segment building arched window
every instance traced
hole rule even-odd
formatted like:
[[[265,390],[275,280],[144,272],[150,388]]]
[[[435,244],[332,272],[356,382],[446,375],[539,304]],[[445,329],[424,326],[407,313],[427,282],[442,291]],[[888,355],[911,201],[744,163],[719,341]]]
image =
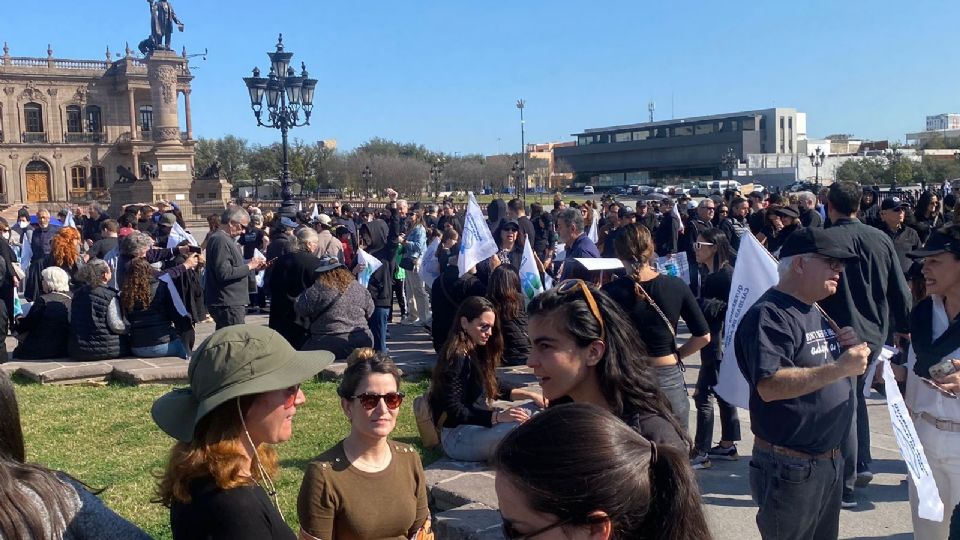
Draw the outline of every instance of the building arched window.
[[[71,189],[77,191],[86,191],[86,169],[82,166],[75,166],[71,168]]]
[[[32,102],[24,105],[24,125],[26,133],[44,133],[44,128],[42,110],[42,105]]]
[[[66,125],[68,133],[82,133],[83,130],[81,108],[76,105],[71,105],[66,107]]]
[[[102,129],[101,110],[99,106],[91,105],[86,108],[87,126],[87,131],[91,133],[101,133]]]
[[[90,189],[106,189],[105,180],[105,171],[104,167],[100,166],[96,166],[91,168],[90,173]]]
[[[144,105],[139,108],[139,117],[141,130],[147,132],[152,130],[153,118],[153,110],[152,106],[148,105]]]

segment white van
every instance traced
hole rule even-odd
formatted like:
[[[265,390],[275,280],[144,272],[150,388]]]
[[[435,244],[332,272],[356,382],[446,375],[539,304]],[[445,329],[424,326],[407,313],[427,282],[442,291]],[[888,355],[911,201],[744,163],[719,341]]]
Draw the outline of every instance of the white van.
[[[591,195],[595,194],[595,191],[593,186],[588,185],[583,188],[583,194],[586,195]]]
[[[722,180],[716,181],[717,180],[709,182],[709,189],[712,194],[721,194],[728,189],[732,189],[738,191],[741,189],[741,185],[738,181],[728,180]]]

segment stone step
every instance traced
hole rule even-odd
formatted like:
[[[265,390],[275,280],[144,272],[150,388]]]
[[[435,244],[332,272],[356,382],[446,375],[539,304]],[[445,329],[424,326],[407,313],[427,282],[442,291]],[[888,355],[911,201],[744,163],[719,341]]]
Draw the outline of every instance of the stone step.
[[[129,358],[84,362],[61,359],[34,361],[15,360],[0,365],[0,370],[11,376],[15,374],[41,384],[71,385],[93,382],[117,381],[132,385],[151,384],[179,384],[187,382],[188,360],[172,357],[162,357],[149,359]]]
[[[472,503],[479,503],[489,508],[497,509],[498,505],[494,487],[495,473],[486,463],[465,462],[455,461],[448,458],[442,458],[429,466],[425,469],[431,508],[436,511],[441,512]]]
[[[437,537],[446,540],[503,540],[500,515],[496,510],[479,503],[473,503],[457,507],[434,515],[433,528]]]

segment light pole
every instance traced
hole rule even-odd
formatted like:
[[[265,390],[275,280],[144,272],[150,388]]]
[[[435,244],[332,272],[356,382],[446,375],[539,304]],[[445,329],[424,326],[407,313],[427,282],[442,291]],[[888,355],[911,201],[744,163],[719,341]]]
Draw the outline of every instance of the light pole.
[[[525,100],[519,99],[516,104],[516,106],[520,112],[521,136],[520,177],[521,175],[520,181],[522,181],[522,187],[523,191],[521,196],[525,205],[526,195],[526,179],[524,175],[525,171],[525,157],[526,153],[525,140],[525,123],[523,113],[525,105]],[[520,187],[518,182],[518,184],[518,190]]]
[[[515,160],[515,161],[511,169],[511,174],[514,180],[514,184],[518,190],[520,185],[521,179],[525,178],[525,169],[523,163],[519,160]]]
[[[729,147],[725,153],[722,157],[721,161],[725,168],[728,172],[728,177],[732,179],[734,171],[739,162],[739,159],[733,147]]]
[[[361,174],[362,177],[365,182],[366,190],[365,195],[365,199],[368,199],[371,195],[370,188],[370,184],[374,174],[371,170],[369,166],[365,166],[365,167]]]
[[[443,162],[439,157],[431,167],[430,172],[430,177],[434,187],[434,194],[436,200],[439,196],[439,194],[443,173]]]
[[[276,51],[267,53],[270,59],[271,65],[268,78],[261,78],[259,68],[254,68],[252,77],[244,78],[250,96],[251,106],[259,126],[280,129],[282,136],[282,148],[283,156],[281,181],[282,183],[280,215],[292,218],[296,213],[293,201],[292,182],[289,171],[288,144],[288,131],[292,128],[308,125],[312,111],[314,93],[318,80],[308,78],[305,62],[301,64],[302,72],[298,77],[289,63],[294,54],[284,51],[281,33],[276,46]],[[268,118],[266,122],[261,119],[262,103],[265,93],[267,98]],[[300,122],[301,110],[305,118]]]
[[[815,167],[815,183],[819,189],[820,184],[819,175],[819,169],[823,164],[826,157],[826,153],[822,151],[821,147],[819,145],[815,150],[808,155],[811,165]]]
[[[889,158],[890,166],[892,174],[892,181],[893,185],[897,185],[897,170],[902,160],[903,154],[899,149],[895,148],[889,153]]]

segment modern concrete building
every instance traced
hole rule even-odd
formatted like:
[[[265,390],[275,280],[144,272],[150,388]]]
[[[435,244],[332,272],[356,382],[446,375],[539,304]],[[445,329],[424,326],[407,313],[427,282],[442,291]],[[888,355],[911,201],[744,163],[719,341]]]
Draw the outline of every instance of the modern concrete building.
[[[572,171],[575,175],[575,185],[592,185],[599,188],[647,183],[658,180],[701,180],[723,176],[731,169],[738,169],[750,154],[793,155],[799,153],[800,141],[806,138],[806,114],[791,108],[772,108],[732,113],[589,129],[575,135],[577,146],[554,149],[558,169]]]
[[[960,114],[949,113],[927,116],[924,131],[906,134],[906,139],[907,145],[911,145],[923,148],[927,146],[933,141],[940,140],[941,142],[947,139],[956,139],[960,138]]]
[[[108,50],[102,60],[72,60],[56,58],[52,49],[48,49],[46,57],[13,57],[5,43],[0,63],[0,188],[0,199],[8,203],[76,202],[106,198],[109,189],[120,177],[118,166],[128,170],[136,177],[155,179],[178,175],[193,179],[193,143],[190,98],[192,78],[185,51],[181,54],[169,53],[165,67],[157,72],[157,80],[152,80],[148,71],[149,60],[137,57],[128,48],[122,58],[114,59]],[[176,163],[164,163],[161,155],[172,147],[177,151]],[[155,117],[157,99],[164,105],[164,118]],[[186,120],[186,131],[181,132],[178,120],[181,114]],[[166,198],[166,193],[151,194],[151,200]]]

